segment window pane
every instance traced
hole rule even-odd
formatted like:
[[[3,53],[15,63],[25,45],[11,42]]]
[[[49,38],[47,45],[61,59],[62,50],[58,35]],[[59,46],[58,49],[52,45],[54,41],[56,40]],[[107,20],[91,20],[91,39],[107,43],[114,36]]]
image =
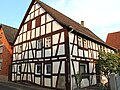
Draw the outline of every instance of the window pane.
[[[41,64],[36,64],[37,69],[37,73],[39,73],[40,75],[41,71]]]
[[[82,40],[84,41],[84,48],[87,48],[87,40],[86,39]]]
[[[51,37],[47,37],[45,40],[45,47],[51,47]]]
[[[19,66],[19,72],[21,72],[21,66]]]
[[[82,38],[80,37],[78,37],[78,46],[82,47]]]
[[[85,65],[80,65],[80,71],[81,75],[82,73],[86,73],[85,69]]]
[[[47,74],[51,74],[51,64],[46,64],[46,72]]]
[[[42,39],[39,39],[38,42],[38,49],[41,49],[42,47]]]
[[[36,48],[36,41],[32,41],[32,47],[33,49]]]
[[[20,74],[22,69],[20,68],[22,68],[21,65],[18,65],[18,74]]]

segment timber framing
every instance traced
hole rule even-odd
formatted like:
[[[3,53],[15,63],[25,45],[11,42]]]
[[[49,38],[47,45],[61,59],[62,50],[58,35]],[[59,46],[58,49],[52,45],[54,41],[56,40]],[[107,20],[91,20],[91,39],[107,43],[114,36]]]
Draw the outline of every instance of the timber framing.
[[[56,90],[71,90],[77,87],[76,84],[77,80],[75,76],[78,72],[81,72],[83,76],[82,86],[85,87],[84,83],[87,82],[87,85],[93,85],[97,83],[96,78],[96,72],[95,65],[97,61],[98,57],[98,54],[99,50],[104,50],[107,52],[114,52],[115,49],[110,46],[106,44],[98,37],[88,29],[82,26],[61,13],[40,1],[38,0],[32,0],[32,1],[29,7],[19,28],[16,38],[14,42],[13,52],[12,71],[12,81],[30,82],[31,83],[36,84],[42,87],[46,87],[53,88]],[[72,26],[73,28],[70,27]]]

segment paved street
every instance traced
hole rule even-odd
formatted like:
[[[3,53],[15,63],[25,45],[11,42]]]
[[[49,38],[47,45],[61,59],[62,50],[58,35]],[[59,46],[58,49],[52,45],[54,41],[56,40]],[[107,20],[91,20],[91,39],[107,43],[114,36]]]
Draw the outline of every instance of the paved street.
[[[19,84],[21,83],[17,83],[6,81],[1,81],[0,79],[0,90],[56,90],[54,89],[43,88],[38,86],[37,86],[25,83]],[[101,88],[97,86],[91,86],[86,88],[80,89],[83,90],[104,90]],[[105,90],[109,90],[111,89],[106,89],[108,88],[104,89]]]
[[[18,89],[11,88],[6,86],[0,85],[0,90],[16,90]]]
[[[28,84],[24,85],[26,84],[15,83],[6,81],[1,81],[0,79],[0,90],[55,90],[53,89],[48,89],[36,86]]]

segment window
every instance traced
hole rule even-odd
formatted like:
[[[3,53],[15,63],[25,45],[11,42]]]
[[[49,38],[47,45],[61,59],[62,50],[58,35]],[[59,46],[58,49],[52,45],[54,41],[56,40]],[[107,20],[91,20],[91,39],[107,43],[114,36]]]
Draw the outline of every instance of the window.
[[[82,38],[80,37],[78,37],[78,46],[82,47]]]
[[[0,59],[0,71],[2,68],[2,59]]]
[[[42,39],[39,39],[38,42],[37,46],[38,44],[37,48],[40,49],[42,48]]]
[[[85,39],[83,40],[84,46],[84,48],[87,48],[87,40]]]
[[[51,47],[51,37],[47,37],[45,40],[45,47]]]
[[[89,78],[88,72],[89,74],[88,68],[89,66],[88,65],[90,64],[86,63],[80,63],[80,73],[82,74],[82,78]]]
[[[83,73],[85,73],[85,65],[80,65],[80,71],[81,75]]]
[[[18,68],[18,74],[20,74],[22,69],[21,65],[19,63]]]
[[[39,74],[40,75],[42,71],[41,72],[42,68],[42,67],[40,63],[36,64],[36,74]]]
[[[51,64],[46,64],[46,74],[51,74]]]
[[[36,40],[32,41],[32,47],[33,49],[36,48],[36,41],[34,41]]]

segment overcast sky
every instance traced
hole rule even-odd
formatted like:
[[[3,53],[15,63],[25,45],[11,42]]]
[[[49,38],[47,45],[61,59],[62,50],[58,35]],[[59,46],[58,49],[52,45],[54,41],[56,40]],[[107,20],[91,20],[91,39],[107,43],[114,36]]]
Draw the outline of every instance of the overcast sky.
[[[103,40],[105,41],[106,39],[107,34],[111,32],[120,31],[120,0],[40,0],[42,1],[50,6],[51,6],[69,17],[78,22],[83,21],[85,22],[85,27],[87,27],[88,28]],[[0,23],[2,23],[10,25],[18,28],[29,5],[31,1],[32,0],[2,0],[1,3],[2,5],[0,9]]]

